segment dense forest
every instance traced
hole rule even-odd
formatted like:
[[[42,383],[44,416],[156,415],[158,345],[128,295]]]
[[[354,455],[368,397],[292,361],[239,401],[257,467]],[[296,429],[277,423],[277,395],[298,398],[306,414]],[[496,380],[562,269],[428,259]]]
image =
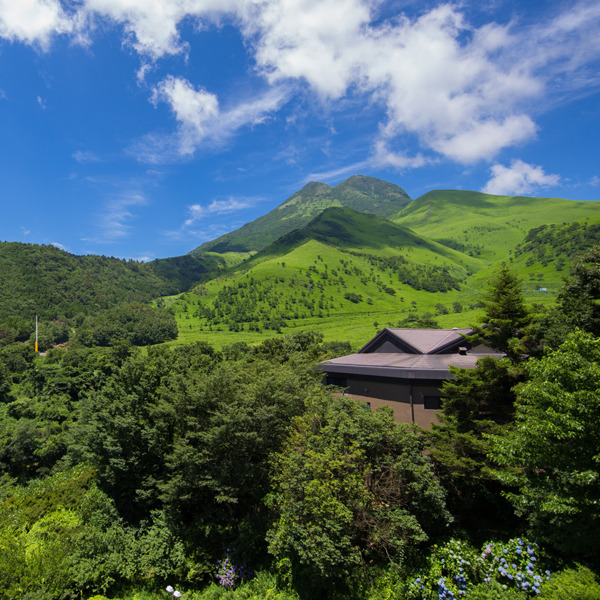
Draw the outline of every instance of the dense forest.
[[[483,316],[473,336],[507,355],[503,359],[484,358],[475,370],[454,370],[455,379],[445,385],[441,423],[428,432],[394,421],[390,411],[376,411],[323,386],[314,365],[325,358],[350,352],[349,344],[327,342],[315,331],[282,335],[252,346],[239,342],[217,350],[205,343],[141,348],[149,306],[106,307],[105,319],[84,314],[76,337],[40,356],[28,345],[4,336],[0,341],[0,598],[37,600],[100,599],[155,600],[171,595],[189,600],[265,598],[290,599],[498,599],[599,599],[600,477],[600,249],[593,247],[577,261],[554,307],[527,306],[517,277],[507,266],[496,270],[480,300]],[[238,287],[227,292],[229,306],[246,291]]]
[[[0,342],[26,341],[34,338],[36,315],[41,326],[39,344],[41,350],[46,350],[56,344],[64,343],[77,332],[80,342],[90,345],[107,345],[110,340],[128,339],[137,345],[155,344],[177,337],[177,327],[173,316],[143,305],[158,296],[179,291],[178,285],[190,277],[190,265],[184,276],[173,270],[179,262],[162,261],[158,267],[138,262],[100,256],[75,256],[50,245],[42,245],[0,242]]]

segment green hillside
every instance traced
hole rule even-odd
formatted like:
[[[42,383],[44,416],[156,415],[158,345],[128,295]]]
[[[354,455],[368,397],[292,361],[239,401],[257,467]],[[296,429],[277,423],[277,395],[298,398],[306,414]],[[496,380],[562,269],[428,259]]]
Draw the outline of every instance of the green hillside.
[[[540,198],[516,196],[496,196],[472,191],[438,190],[427,193],[414,201],[389,218],[394,222],[405,226],[424,236],[488,262],[506,259],[515,246],[524,240],[530,229],[549,224],[564,224],[600,216],[600,203],[568,200],[553,198]]]
[[[237,253],[220,254],[211,252],[208,252],[154,260],[148,264],[151,270],[172,286],[175,291],[180,292],[184,291],[196,284],[214,277],[227,268],[240,263],[248,257],[248,253],[243,254]]]
[[[180,340],[204,338],[218,345],[241,340],[252,342],[262,340],[276,330],[319,329],[330,339],[346,340],[356,345],[374,333],[376,326],[397,325],[425,315],[444,327],[467,326],[478,319],[478,295],[501,263],[511,264],[522,279],[525,298],[538,303],[552,302],[574,257],[600,240],[600,204],[549,198],[504,197],[461,191],[431,192],[407,205],[388,219],[342,207],[327,208],[304,227],[286,234],[226,274],[202,286],[200,293],[187,295],[172,305],[180,325]]]
[[[232,342],[236,339],[256,341],[285,329],[320,329],[329,338],[358,342],[371,335],[375,326],[396,325],[404,318],[419,311],[438,313],[445,318],[474,306],[478,299],[470,290],[468,299],[461,290],[462,284],[478,267],[477,260],[425,238],[382,218],[345,208],[328,208],[304,228],[287,234],[234,269],[169,302],[178,319],[181,341],[200,338],[223,343]]]
[[[383,217],[387,217],[397,212],[399,208],[410,202],[410,198],[404,190],[393,184],[370,177],[357,175],[352,177],[333,188],[323,183],[313,182],[309,183],[279,206],[265,215],[235,231],[224,235],[193,250],[191,254],[209,251],[221,253],[232,252],[247,252],[260,250],[292,230],[303,227],[324,210],[333,206],[344,206],[358,211],[371,213]]]
[[[150,265],[137,262],[102,256],[76,256],[50,245],[41,245],[10,242],[0,242],[0,341],[10,330],[10,336],[27,337],[33,331],[35,315],[42,321],[63,323],[62,329],[87,316],[99,314],[119,304],[147,302],[161,295],[177,292],[180,288],[156,273]]]

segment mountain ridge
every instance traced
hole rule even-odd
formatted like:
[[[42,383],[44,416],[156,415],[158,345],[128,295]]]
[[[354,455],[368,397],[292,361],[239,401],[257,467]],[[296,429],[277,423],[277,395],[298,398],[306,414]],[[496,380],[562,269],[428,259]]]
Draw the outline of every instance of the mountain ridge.
[[[334,187],[320,182],[310,182],[271,211],[238,229],[203,244],[191,251],[190,254],[196,255],[209,251],[220,253],[237,252],[255,252],[261,250],[283,235],[306,225],[316,216],[325,209],[334,206],[344,206],[363,212],[367,212],[385,217],[392,215],[411,200],[409,195],[397,185],[374,178],[356,174]]]

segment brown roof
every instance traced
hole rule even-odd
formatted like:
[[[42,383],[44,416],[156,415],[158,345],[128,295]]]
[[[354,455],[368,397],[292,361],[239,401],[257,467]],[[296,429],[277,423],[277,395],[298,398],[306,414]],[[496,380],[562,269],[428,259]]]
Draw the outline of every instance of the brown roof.
[[[450,346],[457,345],[465,342],[463,335],[468,335],[473,333],[472,328],[436,329],[399,329],[385,328],[359,351],[359,353],[369,353],[385,336],[392,336],[411,348],[418,354],[434,354]]]
[[[453,378],[448,369],[452,366],[463,368],[475,368],[478,359],[485,355],[499,358],[504,356],[482,346],[465,354],[459,354],[458,347],[466,344],[463,336],[474,332],[469,328],[457,329],[392,329],[386,328],[380,332],[357,353],[329,360],[320,364],[317,368],[328,373],[363,375],[404,379],[430,379],[435,380]],[[400,347],[405,347],[408,352],[378,352],[376,348],[381,348],[384,341],[391,337],[401,342]],[[440,353],[455,348],[456,352]]]
[[[454,366],[462,368],[475,368],[477,361],[482,355],[438,354],[377,353],[364,354],[358,353],[326,361],[317,368],[330,373],[341,373],[369,375],[398,378],[445,379],[450,377],[449,367]]]

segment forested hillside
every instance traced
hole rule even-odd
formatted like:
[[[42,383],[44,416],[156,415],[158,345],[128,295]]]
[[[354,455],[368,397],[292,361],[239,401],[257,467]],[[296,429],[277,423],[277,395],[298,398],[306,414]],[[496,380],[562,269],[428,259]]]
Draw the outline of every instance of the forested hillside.
[[[320,600],[436,600],[450,598],[509,600],[600,599],[598,538],[599,467],[600,367],[599,248],[593,248],[577,262],[555,305],[545,310],[526,304],[517,275],[505,266],[494,273],[480,298],[483,315],[475,334],[481,341],[508,354],[504,359],[485,358],[476,370],[455,370],[455,379],[445,386],[442,422],[429,433],[394,421],[391,412],[366,410],[364,404],[324,388],[314,367],[317,361],[351,351],[347,344],[325,342],[320,334],[309,332],[273,337],[253,347],[239,342],[218,350],[205,343],[152,348],[143,353],[123,339],[104,349],[71,344],[38,357],[30,345],[15,343],[0,347],[0,598],[160,600],[173,585],[185,600],[241,599]]]
[[[65,342],[71,335],[72,330],[87,317],[88,329],[91,320],[107,320],[102,315],[119,304],[130,305],[130,312],[139,313],[132,305],[150,301],[158,296],[178,291],[173,282],[156,274],[152,267],[143,263],[100,256],[75,256],[50,245],[42,245],[0,242],[0,340],[29,339],[35,328],[36,314],[43,325],[44,348],[54,343]],[[170,336],[158,336],[155,341],[163,341],[176,336],[176,325],[172,323]],[[152,313],[158,320],[163,318],[154,309]],[[147,319],[150,312],[145,310],[144,314]]]

